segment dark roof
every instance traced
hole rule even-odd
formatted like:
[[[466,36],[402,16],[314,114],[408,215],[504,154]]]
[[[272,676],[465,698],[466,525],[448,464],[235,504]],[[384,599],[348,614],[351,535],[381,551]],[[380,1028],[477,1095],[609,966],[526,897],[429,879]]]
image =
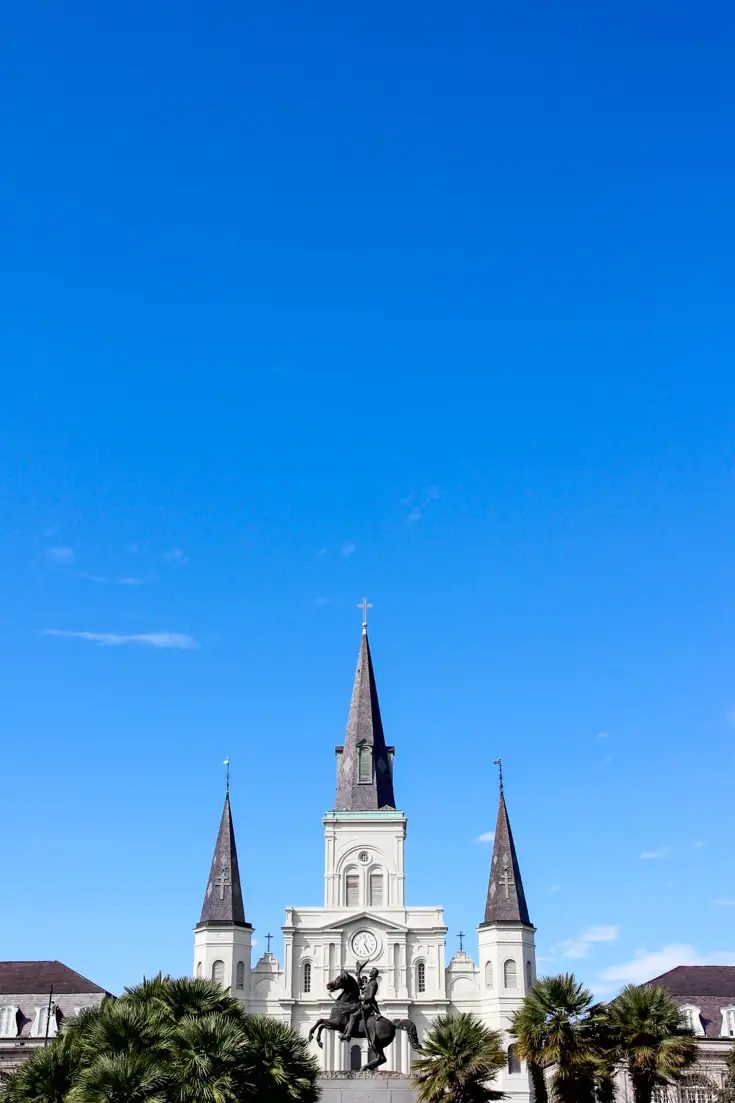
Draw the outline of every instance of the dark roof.
[[[371,655],[366,627],[363,631],[355,678],[344,746],[337,748],[338,764],[335,810],[366,811],[395,808],[391,759],[385,741]],[[372,748],[372,764],[371,781],[360,783],[358,779],[358,751],[361,744]]]
[[[501,789],[494,840],[484,920],[485,923],[500,921],[513,921],[531,925],[504,796]]]
[[[0,961],[0,994],[39,994],[49,992],[52,986],[56,994],[108,993],[99,986],[62,963],[55,961]]]
[[[679,1005],[689,1004],[699,1009],[700,1022],[706,1038],[720,1038],[722,1027],[722,1008],[735,1005],[735,966],[722,966],[679,966],[645,983],[649,985],[660,985],[667,988]]]
[[[647,982],[648,985],[660,985],[666,987],[673,995],[684,998],[713,996],[720,998],[735,999],[735,965],[721,966],[679,966]]]
[[[247,926],[245,918],[234,831],[230,805],[229,793],[227,793],[215,847],[199,924],[211,922]]]

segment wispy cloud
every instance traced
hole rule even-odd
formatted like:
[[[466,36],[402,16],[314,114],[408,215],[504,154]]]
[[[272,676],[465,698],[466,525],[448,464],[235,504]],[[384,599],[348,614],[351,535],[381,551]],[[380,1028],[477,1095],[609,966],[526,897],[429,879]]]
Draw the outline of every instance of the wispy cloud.
[[[96,583],[114,585],[137,586],[145,583],[147,579],[134,577],[125,577],[115,578],[87,573],[88,572],[79,572],[79,576],[89,581]]]
[[[723,898],[719,898],[712,901],[712,903],[718,906],[725,907],[735,907],[735,900],[731,899]]]
[[[639,860],[653,860],[665,857],[669,854],[669,847],[664,846],[654,850],[644,851],[639,854]]]
[[[597,740],[601,740],[609,738],[609,732],[605,731],[600,731],[602,732],[597,733],[596,738]]]
[[[53,562],[61,564],[70,564],[74,561],[75,555],[74,551],[71,547],[65,546],[54,546],[46,549],[46,557]]]
[[[430,486],[420,495],[411,494],[405,503],[410,506],[410,510],[405,519],[406,523],[411,524],[418,522],[421,518],[426,507],[441,496],[437,487]]]
[[[577,938],[561,941],[556,948],[560,950],[563,957],[576,959],[587,958],[593,944],[614,941],[619,938],[619,927],[614,924],[592,926],[583,931]]]
[[[608,967],[600,973],[601,980],[621,984],[640,984],[662,974],[679,965],[735,964],[735,951],[719,951],[705,955],[700,954],[693,946],[686,944],[670,944],[657,951],[638,950],[632,960]]]
[[[117,646],[129,644],[142,644],[161,649],[177,649],[186,650],[197,649],[200,645],[198,641],[189,635],[167,631],[154,633],[132,634],[102,633],[46,629],[42,633],[50,636],[80,639],[95,643],[101,646]]]
[[[160,558],[165,562],[183,565],[189,562],[188,556],[185,556],[183,550],[180,548],[173,548],[171,551],[161,554]]]
[[[705,847],[706,843],[703,841],[695,841],[692,845],[693,850],[694,849],[699,849]]]
[[[476,842],[481,843],[493,843],[495,835],[494,831],[489,831],[479,835],[476,839]]]
[[[356,544],[351,541],[347,541],[343,543],[340,549],[340,553],[343,557],[347,558],[351,556],[356,550]]]
[[[553,892],[558,892],[562,891],[563,888],[564,887],[558,884],[552,884],[550,887],[550,891]]]

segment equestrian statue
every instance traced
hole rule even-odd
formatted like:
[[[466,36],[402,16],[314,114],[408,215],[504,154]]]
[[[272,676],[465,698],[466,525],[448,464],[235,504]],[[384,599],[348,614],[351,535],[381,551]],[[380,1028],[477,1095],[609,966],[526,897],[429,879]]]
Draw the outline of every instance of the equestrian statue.
[[[379,982],[379,969],[372,968],[367,978],[362,975],[367,962],[357,961],[354,976],[346,970],[325,985],[329,992],[340,992],[332,1008],[330,1018],[320,1018],[310,1030],[308,1037],[310,1042],[316,1033],[317,1044],[322,1048],[321,1035],[324,1029],[340,1032],[340,1040],[348,1042],[353,1038],[367,1038],[370,1047],[369,1060],[362,1071],[372,1070],[386,1063],[385,1049],[393,1042],[397,1030],[406,1031],[413,1050],[421,1049],[415,1024],[409,1019],[388,1019],[381,1014],[377,1002],[377,994]]]

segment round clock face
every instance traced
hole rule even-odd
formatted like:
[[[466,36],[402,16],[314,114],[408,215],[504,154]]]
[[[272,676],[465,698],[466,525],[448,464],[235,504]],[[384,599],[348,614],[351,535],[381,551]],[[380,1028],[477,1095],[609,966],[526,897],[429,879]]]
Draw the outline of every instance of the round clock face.
[[[378,943],[377,939],[373,933],[367,930],[360,930],[353,936],[351,944],[353,952],[359,960],[373,958],[378,949]]]

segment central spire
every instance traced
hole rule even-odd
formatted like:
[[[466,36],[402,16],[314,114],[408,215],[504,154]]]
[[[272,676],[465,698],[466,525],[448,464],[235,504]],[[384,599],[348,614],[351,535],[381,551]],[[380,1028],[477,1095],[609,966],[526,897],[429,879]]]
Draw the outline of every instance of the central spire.
[[[499,766],[500,780],[500,793],[484,920],[485,924],[500,921],[513,921],[531,926],[513,836],[511,830],[502,783],[502,765],[499,759],[494,764]]]
[[[383,809],[395,809],[392,774],[393,747],[386,747],[366,625],[364,617],[361,641],[344,746],[337,747],[338,769],[335,811],[375,811]]]
[[[230,805],[229,788],[229,758],[226,763],[228,768],[227,791],[200,919],[199,925],[210,923],[249,927],[245,918],[235,838]]]

